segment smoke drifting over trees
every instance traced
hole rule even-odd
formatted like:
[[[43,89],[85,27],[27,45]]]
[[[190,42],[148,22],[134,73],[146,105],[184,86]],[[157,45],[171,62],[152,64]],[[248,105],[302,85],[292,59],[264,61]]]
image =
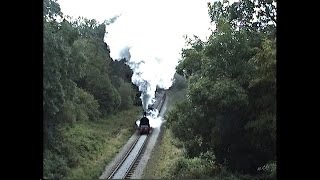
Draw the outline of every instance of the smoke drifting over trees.
[[[157,87],[167,89],[172,85],[175,69],[181,56],[180,52],[185,45],[185,35],[192,36],[199,33],[204,38],[209,31],[209,18],[206,12],[207,10],[205,1],[195,3],[195,1],[177,1],[173,2],[169,1],[152,2],[148,1],[137,1],[145,8],[141,9],[129,9],[119,16],[115,22],[106,28],[107,33],[104,40],[109,44],[111,57],[115,60],[126,59],[128,64],[133,71],[132,82],[139,87],[141,94],[141,98],[145,111],[155,95],[155,91]],[[195,6],[203,9],[203,13],[190,13]],[[181,7],[177,13],[177,7]]]

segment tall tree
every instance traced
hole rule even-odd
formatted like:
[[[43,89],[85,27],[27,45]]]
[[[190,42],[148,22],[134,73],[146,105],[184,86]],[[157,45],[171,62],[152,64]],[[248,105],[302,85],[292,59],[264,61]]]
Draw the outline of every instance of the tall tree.
[[[186,76],[189,82],[187,94],[187,101],[178,106],[169,115],[168,121],[174,130],[175,135],[185,142],[188,155],[192,157],[197,156],[208,151],[214,151],[218,162],[226,165],[229,169],[244,172],[257,173],[257,168],[276,159],[275,154],[275,94],[275,66],[276,62],[275,53],[275,44],[276,10],[275,1],[245,0],[231,4],[227,0],[213,3],[208,3],[209,15],[216,28],[206,43],[196,38],[188,40],[192,48],[182,50],[182,59],[177,68],[177,72]]]

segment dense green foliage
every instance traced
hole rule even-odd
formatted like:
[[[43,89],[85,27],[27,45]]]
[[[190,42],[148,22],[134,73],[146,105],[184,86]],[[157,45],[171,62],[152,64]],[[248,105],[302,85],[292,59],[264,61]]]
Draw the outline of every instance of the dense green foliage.
[[[138,97],[138,92],[136,87],[132,84],[130,79],[132,72],[128,66],[123,61],[119,62],[114,62],[111,58],[108,46],[103,40],[105,33],[106,23],[99,24],[95,20],[91,20],[80,18],[76,20],[70,20],[71,18],[63,16],[58,3],[54,0],[44,0],[43,16],[44,20],[43,29],[43,109],[44,155],[45,162],[44,175],[47,177],[64,177],[69,169],[78,166],[81,158],[80,154],[88,157],[91,155],[77,152],[82,149],[89,153],[94,153],[99,147],[103,141],[100,136],[95,136],[94,133],[86,134],[71,134],[63,134],[68,131],[65,129],[78,127],[82,123],[93,123],[117,113],[122,110],[132,108]],[[72,136],[83,136],[83,142],[73,142]]]
[[[276,9],[274,5],[275,1],[245,0],[230,4],[226,1],[208,4],[209,16],[216,27],[206,43],[197,38],[189,39],[190,48],[182,49],[182,59],[177,68],[177,72],[185,76],[188,80],[187,98],[173,109],[168,116],[168,122],[175,136],[183,142],[187,156],[192,164],[202,164],[200,158],[203,153],[212,152],[217,163],[236,173],[258,174],[262,172],[267,175],[267,171],[259,171],[265,164],[273,164],[276,160],[276,41],[275,37],[276,31],[275,13]],[[255,7],[260,9],[255,21],[254,14]],[[184,166],[189,167],[188,162],[181,161]],[[271,172],[273,179],[275,175],[274,167]]]
[[[45,179],[98,179],[105,167],[119,151],[119,150],[127,141],[135,129],[133,125],[135,120],[141,113],[141,107],[134,107],[129,110],[125,110],[111,116],[94,121],[82,121],[75,123],[72,127],[66,126],[59,128],[59,136],[55,136],[54,147],[44,150],[43,170]]]

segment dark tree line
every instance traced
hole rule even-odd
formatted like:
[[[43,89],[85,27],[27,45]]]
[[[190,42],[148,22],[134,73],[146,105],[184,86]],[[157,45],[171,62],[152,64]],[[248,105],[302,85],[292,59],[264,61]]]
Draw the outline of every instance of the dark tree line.
[[[44,151],[49,150],[54,153],[61,154],[60,150],[55,142],[59,140],[59,128],[72,125],[80,121],[95,121],[99,119],[122,110],[129,108],[135,104],[139,106],[139,93],[137,89],[131,82],[132,70],[122,61],[118,62],[111,59],[108,46],[103,40],[106,32],[105,28],[107,23],[98,23],[94,20],[90,20],[82,18],[75,20],[66,20],[71,18],[63,16],[58,3],[54,0],[44,0],[43,15],[44,20],[43,29],[43,123]],[[60,163],[67,163],[68,166],[72,166],[72,160],[66,160]]]
[[[204,153],[213,152],[217,163],[224,165],[230,170],[242,173],[258,174],[257,168],[276,161],[276,37],[276,8],[273,0],[244,0],[231,4],[226,0],[221,2],[208,3],[208,10],[211,21],[217,26],[205,43],[196,36],[188,41],[191,48],[182,49],[182,59],[177,68],[177,72],[188,78],[187,100],[179,104],[174,110],[169,113],[168,120],[169,124],[173,130],[174,135],[183,141],[189,157],[199,157]],[[259,11],[255,19],[255,9]]]

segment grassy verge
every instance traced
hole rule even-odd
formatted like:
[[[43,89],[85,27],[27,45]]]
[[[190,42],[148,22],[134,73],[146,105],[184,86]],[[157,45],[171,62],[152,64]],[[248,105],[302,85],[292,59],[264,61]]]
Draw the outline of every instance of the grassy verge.
[[[148,163],[142,177],[144,179],[203,179],[201,178],[218,180],[222,179],[233,180],[237,180],[242,179],[226,170],[224,167],[218,166],[213,162],[210,162],[204,158],[194,157],[196,158],[187,158],[184,153],[182,144],[172,135],[171,129],[164,129],[164,133],[162,138],[159,143],[152,155],[151,159]],[[247,177],[243,176],[243,179],[251,179]]]
[[[174,145],[177,144],[178,146],[178,141],[175,139],[173,137],[170,129],[164,129],[164,133],[162,138],[159,142],[159,143],[152,155],[152,160],[148,161],[148,163],[145,170],[142,178],[145,179],[154,179],[165,178],[170,177],[170,173],[173,166],[182,156],[183,158],[183,151],[181,147]]]
[[[105,167],[119,151],[121,148],[128,140],[135,130],[134,123],[141,113],[141,107],[133,107],[132,109],[120,112],[117,114],[104,119],[101,119],[94,122],[78,122],[71,127],[67,127],[60,130],[61,137],[57,138],[54,150],[49,150],[44,153],[44,177],[50,179],[54,178],[65,179],[98,179]]]

